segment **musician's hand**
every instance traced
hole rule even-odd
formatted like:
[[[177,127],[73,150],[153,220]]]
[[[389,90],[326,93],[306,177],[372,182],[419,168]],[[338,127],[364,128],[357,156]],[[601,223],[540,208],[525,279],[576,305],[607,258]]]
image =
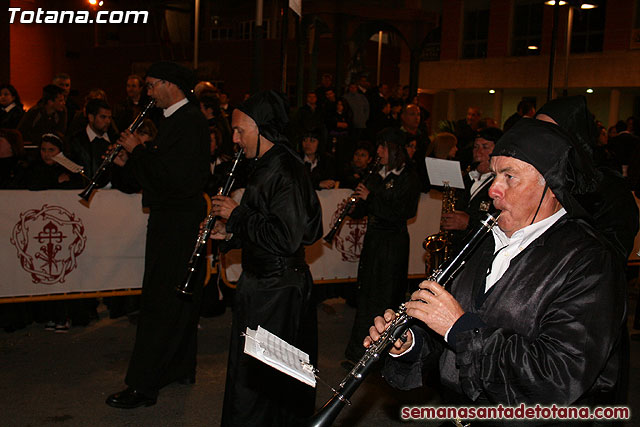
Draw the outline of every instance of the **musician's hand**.
[[[226,240],[229,236],[229,235],[226,230],[226,225],[224,222],[220,221],[216,221],[216,222],[211,232],[210,237],[211,239],[218,240]],[[201,232],[204,227],[204,221],[201,225]]]
[[[127,130],[126,130],[121,133],[119,140],[118,138],[118,143],[123,146],[126,151],[130,153],[139,145],[143,144],[139,137]]]
[[[125,150],[121,150],[115,158],[114,157],[113,163],[117,165],[118,166],[123,167],[126,163],[128,159],[128,154]],[[108,147],[107,152],[102,157],[103,159],[114,150],[117,145],[118,144],[110,144]]]
[[[443,230],[466,230],[468,226],[469,220],[469,215],[462,211],[453,211],[455,212],[445,213],[442,214],[441,223]]]
[[[393,310],[387,309],[383,315],[384,316],[377,316],[374,320],[374,325],[369,330],[369,336],[365,337],[363,344],[367,349],[371,344],[379,339],[381,334],[386,330],[389,325],[395,318],[395,313]],[[413,340],[413,336],[411,332],[407,330],[407,337],[406,341],[399,339],[395,342],[393,347],[391,348],[390,353],[395,354],[401,354],[411,347]]]
[[[61,173],[58,177],[58,183],[69,182],[70,180],[70,176],[66,173]]]
[[[336,181],[331,179],[326,180],[320,181],[319,186],[322,189],[334,189],[336,184]]]
[[[364,184],[360,183],[356,188],[354,193],[354,197],[355,196],[363,200],[367,200],[368,196],[370,192]]]
[[[239,204],[234,200],[232,198],[220,195],[215,195],[217,196],[212,197],[212,211],[214,215],[224,219],[228,219],[233,211]]]
[[[405,304],[406,308],[406,313],[410,316],[419,319],[435,332],[443,336],[465,312],[455,298],[441,286],[435,282],[431,281],[424,281],[419,285],[420,289],[412,294],[411,300]]]

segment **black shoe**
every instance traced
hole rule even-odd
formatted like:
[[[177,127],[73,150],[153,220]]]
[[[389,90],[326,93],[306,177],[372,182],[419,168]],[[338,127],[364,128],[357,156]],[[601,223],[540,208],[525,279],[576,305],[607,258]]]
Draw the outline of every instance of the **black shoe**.
[[[106,404],[113,407],[127,409],[131,409],[143,406],[151,406],[156,404],[157,398],[147,396],[132,388],[127,388],[127,389],[109,396],[106,400]]]

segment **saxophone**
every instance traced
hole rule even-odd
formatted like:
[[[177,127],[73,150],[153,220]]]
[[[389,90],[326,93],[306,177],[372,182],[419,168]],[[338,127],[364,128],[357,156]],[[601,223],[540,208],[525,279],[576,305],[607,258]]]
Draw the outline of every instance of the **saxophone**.
[[[377,340],[368,347],[364,355],[342,381],[334,395],[314,416],[305,423],[305,427],[326,427],[332,425],[341,410],[345,405],[350,404],[349,399],[364,380],[366,376],[372,369],[375,363],[390,349],[392,345],[406,333],[408,328],[414,323],[415,319],[407,315],[405,306],[403,303],[396,313],[394,319]],[[485,219],[481,221],[481,225],[471,233],[460,251],[448,261],[439,266],[430,276],[428,280],[434,281],[445,287],[455,276],[458,271],[463,268],[470,255],[481,242],[489,235],[492,228],[497,222],[499,216],[494,213],[488,213]],[[460,427],[460,419],[453,422]]]
[[[349,215],[351,210],[358,203],[359,199],[353,193],[349,198],[331,229],[323,238],[331,246],[336,235],[340,230],[344,219]],[[367,181],[372,174],[378,171],[380,164],[380,158],[377,157],[373,164],[361,178],[359,183],[366,184]]]
[[[423,247],[426,251],[425,268],[428,277],[435,268],[448,260],[451,243],[450,232],[441,227],[438,233],[426,237],[423,243]],[[442,201],[441,218],[442,214],[454,212],[455,207],[456,197],[455,192],[455,188],[450,187],[449,182],[444,180],[444,185]]]

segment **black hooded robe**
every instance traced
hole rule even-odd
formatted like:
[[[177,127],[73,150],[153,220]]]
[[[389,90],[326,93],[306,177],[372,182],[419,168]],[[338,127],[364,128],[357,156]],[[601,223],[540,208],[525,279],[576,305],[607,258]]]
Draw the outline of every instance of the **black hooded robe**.
[[[309,416],[314,412],[315,390],[244,353],[244,333],[247,327],[255,329],[260,326],[310,355],[311,364],[317,363],[317,335],[316,312],[311,300],[312,278],[304,258],[304,246],[312,244],[322,236],[322,225],[320,204],[301,160],[283,144],[276,144],[256,161],[240,204],[232,213],[227,222],[226,231],[234,234],[230,244],[239,244],[242,249],[242,273],[236,291],[222,420],[222,426],[266,426],[283,427],[300,425],[299,418]]]
[[[504,405],[515,406],[521,404],[593,405],[599,403],[599,396],[615,388],[619,366],[620,326],[626,319],[626,286],[623,267],[603,239],[585,222],[570,218],[565,215],[513,259],[504,274],[488,292],[484,293],[486,269],[493,259],[494,241],[492,237],[484,241],[452,284],[451,292],[467,314],[467,321],[459,320],[450,332],[448,346],[440,337],[415,327],[417,339],[413,350],[399,358],[388,358],[382,374],[393,387],[405,390],[422,386],[422,362],[434,351],[440,351],[441,382],[448,391],[448,403],[467,405]],[[515,425],[514,420],[496,421],[487,425]],[[528,425],[540,425],[543,420],[527,421]]]

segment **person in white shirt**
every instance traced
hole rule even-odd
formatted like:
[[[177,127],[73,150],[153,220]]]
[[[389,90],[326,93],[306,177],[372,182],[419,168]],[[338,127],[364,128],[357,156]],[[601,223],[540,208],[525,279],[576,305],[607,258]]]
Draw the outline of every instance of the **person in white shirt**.
[[[521,120],[497,142],[491,158],[491,170],[495,177],[488,194],[501,213],[492,237],[483,241],[447,289],[432,281],[424,281],[406,304],[407,314],[417,320],[404,339],[396,341],[382,373],[391,385],[404,390],[422,386],[423,363],[438,356],[445,403],[468,405],[595,405],[605,403],[617,386],[620,357],[621,328],[626,320],[626,304],[624,267],[606,240],[583,219],[587,215],[573,196],[592,190],[594,183],[592,165],[581,163],[579,148],[574,146],[569,135],[556,125],[535,120]],[[395,314],[388,310],[376,319],[364,341],[365,348],[377,339]]]

